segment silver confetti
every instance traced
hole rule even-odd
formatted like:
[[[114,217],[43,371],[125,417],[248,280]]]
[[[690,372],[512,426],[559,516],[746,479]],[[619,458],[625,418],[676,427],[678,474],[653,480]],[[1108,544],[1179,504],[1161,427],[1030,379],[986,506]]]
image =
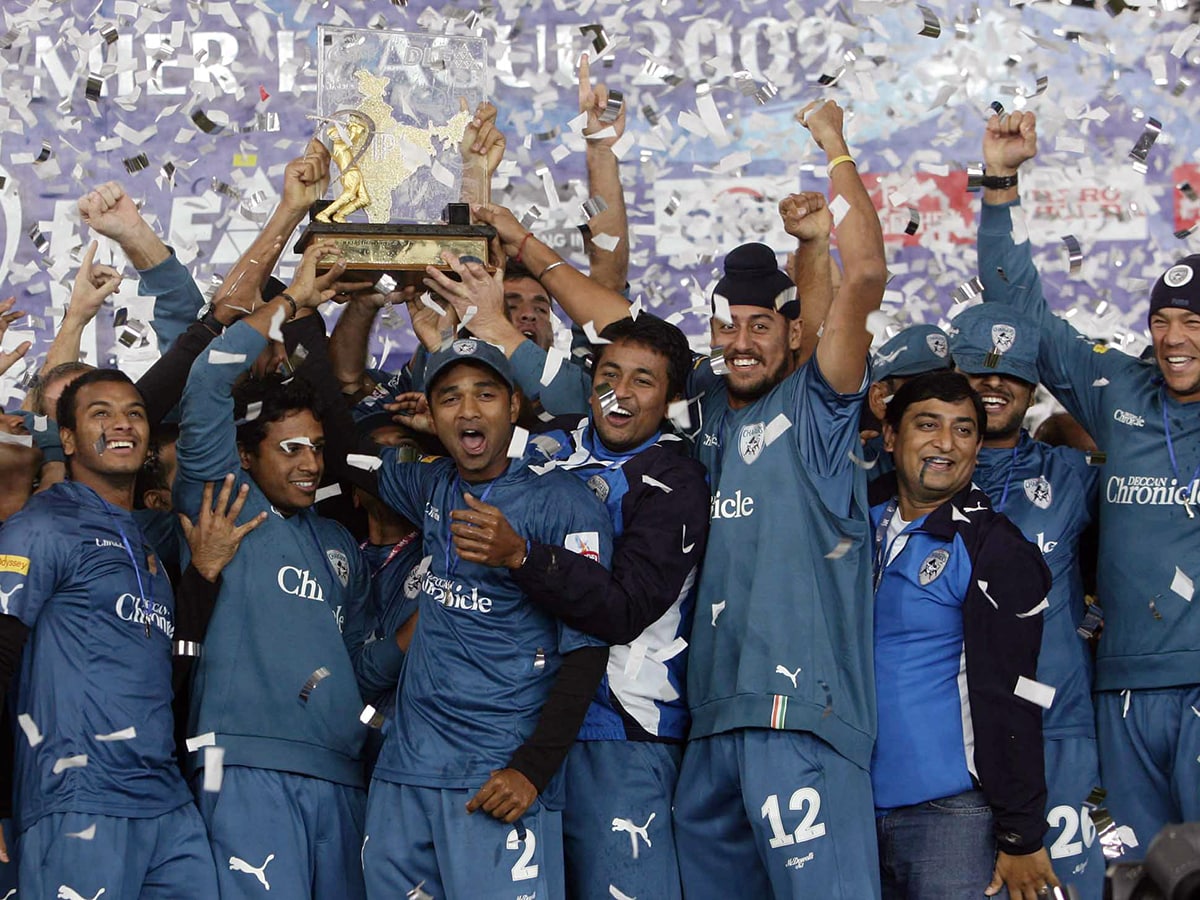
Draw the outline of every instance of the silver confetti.
[[[1162,129],[1162,124],[1156,119],[1148,116],[1147,123],[1142,134],[1129,155],[1133,161],[1133,168],[1142,175],[1148,171],[1147,162],[1150,151]]]
[[[322,666],[315,670],[309,678],[299,693],[300,700],[307,703],[311,694],[318,684],[331,674],[327,667]]]
[[[216,134],[222,131],[223,127],[210,119],[203,110],[196,109],[192,112],[191,117],[194,124],[201,130],[207,134]]]
[[[546,655],[544,650],[540,647],[536,649],[533,665],[533,669],[540,671],[544,670],[546,665]]]
[[[607,384],[597,384],[594,391],[600,402],[601,412],[602,416],[611,412],[619,405],[613,388]]]
[[[194,641],[176,640],[172,642],[172,652],[174,656],[179,657],[198,658],[201,654],[202,644]]]
[[[967,185],[968,192],[978,192],[982,190],[982,180],[984,176],[984,168],[982,163],[971,163],[966,166],[968,176]]]
[[[728,369],[725,359],[724,348],[713,348],[709,355],[709,360],[711,369],[714,375],[722,376],[728,373]]]
[[[595,196],[586,200],[580,205],[585,218],[589,220],[608,209],[607,204],[603,197]]]
[[[140,153],[135,156],[124,159],[123,164],[127,172],[131,174],[141,171],[149,167],[149,161],[148,156],[144,153]]]
[[[1081,269],[1083,260],[1083,254],[1080,243],[1076,237],[1072,234],[1062,235],[1062,241],[1067,246],[1070,268],[1068,273],[1072,276],[1077,276]]]
[[[624,97],[623,92],[616,90],[611,90],[606,101],[605,109],[600,112],[598,116],[598,121],[602,124],[611,124],[616,121],[619,117],[624,107]]]
[[[106,435],[103,431],[99,437],[94,443],[94,448],[97,455],[103,455],[107,448],[107,440]]]
[[[909,221],[905,227],[905,234],[910,235],[915,235],[920,225],[920,211],[914,207],[908,207],[909,217]]]
[[[983,286],[981,281],[978,277],[974,277],[959,285],[953,293],[952,298],[955,304],[965,303],[979,296],[983,291]]]
[[[436,899],[422,888],[426,882],[422,881],[406,893],[406,900],[434,900]]]
[[[918,8],[922,15],[923,19],[923,26],[918,36],[937,38],[941,35],[940,21],[934,11],[924,5],[919,5]]]

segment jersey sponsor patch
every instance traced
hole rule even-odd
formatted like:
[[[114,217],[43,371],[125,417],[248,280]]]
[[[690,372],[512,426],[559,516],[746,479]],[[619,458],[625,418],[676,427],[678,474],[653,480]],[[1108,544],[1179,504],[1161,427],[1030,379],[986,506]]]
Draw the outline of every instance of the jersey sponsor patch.
[[[765,423],[759,422],[742,426],[739,436],[739,452],[745,463],[752,464],[761,453],[765,445]]]
[[[943,572],[949,559],[949,551],[943,548],[937,548],[930,553],[921,564],[918,573],[918,581],[924,587],[936,580]]]
[[[1030,503],[1043,510],[1048,509],[1052,502],[1052,487],[1049,481],[1043,476],[1023,480],[1023,485],[1026,496]]]
[[[343,587],[347,587],[350,573],[349,563],[346,554],[339,550],[335,549],[326,550],[326,555],[337,576]]]
[[[26,557],[7,554],[0,554],[0,572],[6,572],[15,573],[21,575],[28,575],[30,567],[30,559]]]
[[[572,552],[596,561],[600,559],[599,532],[580,532],[567,534],[564,541],[564,547]]]

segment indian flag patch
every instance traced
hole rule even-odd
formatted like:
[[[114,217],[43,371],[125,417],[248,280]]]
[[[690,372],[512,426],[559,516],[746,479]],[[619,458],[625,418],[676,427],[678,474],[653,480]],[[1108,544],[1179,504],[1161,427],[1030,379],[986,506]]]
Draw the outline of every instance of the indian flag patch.
[[[785,725],[788,697],[784,695],[775,695],[773,702],[770,720],[770,727],[774,729],[783,729]]]

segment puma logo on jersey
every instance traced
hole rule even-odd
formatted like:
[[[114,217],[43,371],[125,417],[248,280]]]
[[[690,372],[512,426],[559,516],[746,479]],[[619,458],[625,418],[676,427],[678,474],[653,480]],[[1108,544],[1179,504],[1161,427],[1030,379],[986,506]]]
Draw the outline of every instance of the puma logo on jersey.
[[[102,895],[106,893],[106,889],[102,887],[95,896],[90,898],[86,897],[67,885],[63,884],[59,886],[57,894],[57,900],[97,900]]]
[[[257,867],[252,866],[248,863],[239,857],[231,856],[229,860],[229,870],[252,875],[256,878],[266,891],[270,891],[270,884],[265,875],[265,870],[271,861],[275,858],[275,854],[269,854],[264,861],[261,866]]]
[[[0,607],[4,615],[9,615],[9,604],[11,597],[25,587],[24,583],[21,583],[8,592],[0,591]]]
[[[797,678],[803,668],[798,667],[794,672],[790,671],[782,665],[777,665],[775,669],[775,674],[779,674],[788,678],[791,682],[795,690],[797,687]]]
[[[614,832],[624,831],[629,833],[631,842],[632,855],[635,861],[638,857],[639,846],[638,837],[644,840],[648,848],[653,846],[648,834],[648,829],[657,814],[652,812],[644,825],[638,827],[631,819],[613,818],[611,829]]]

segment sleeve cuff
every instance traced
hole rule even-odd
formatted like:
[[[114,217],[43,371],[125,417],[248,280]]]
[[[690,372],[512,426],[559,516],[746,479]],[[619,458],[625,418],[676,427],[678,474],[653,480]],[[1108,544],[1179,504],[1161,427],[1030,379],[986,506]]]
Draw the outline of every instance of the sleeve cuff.
[[[1020,206],[1020,201],[1016,200],[1005,204],[982,204],[980,223],[980,233],[1005,235],[1011,234],[1013,226],[1012,217],[1012,208]]]
[[[168,247],[170,254],[166,259],[149,269],[138,271],[140,282],[140,292],[145,295],[152,295],[156,296],[178,288],[182,285],[191,280],[191,275],[176,256],[173,248]]]

